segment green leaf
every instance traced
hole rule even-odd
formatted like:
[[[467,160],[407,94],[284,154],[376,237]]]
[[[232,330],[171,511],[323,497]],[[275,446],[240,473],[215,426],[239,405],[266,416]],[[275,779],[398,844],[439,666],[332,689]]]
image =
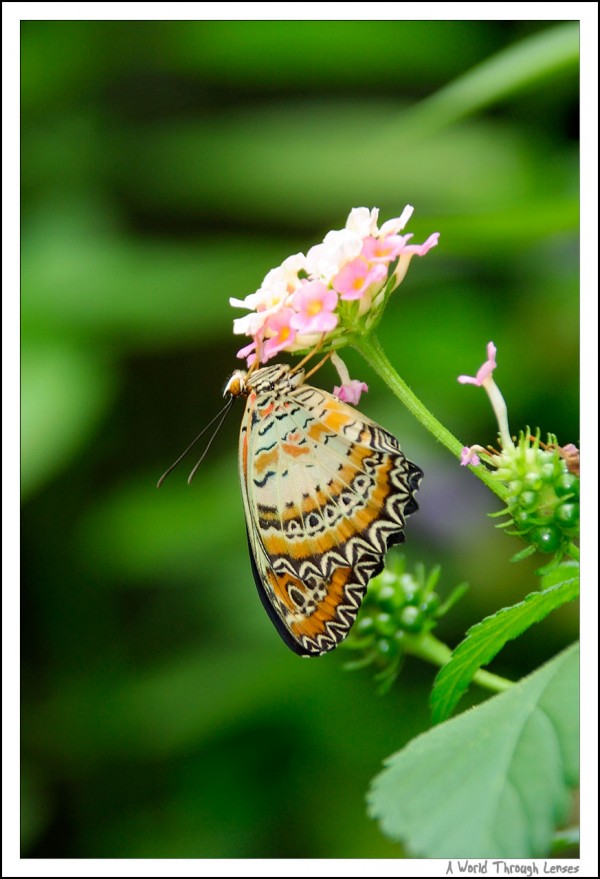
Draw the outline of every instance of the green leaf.
[[[578,588],[579,584],[579,562],[570,560],[553,567],[541,577],[541,583],[545,590],[560,586],[575,578]]]
[[[544,591],[532,593],[516,605],[502,609],[469,629],[466,637],[455,649],[450,660],[437,675],[431,698],[433,720],[437,723],[448,717],[468,687],[478,669],[488,664],[507,642],[515,638],[532,625],[540,621],[552,611],[577,597],[579,592],[579,565],[568,561],[541,582],[548,587]]]
[[[569,789],[577,784],[579,743],[578,714],[578,645],[572,646],[506,692],[417,737],[386,761],[386,769],[374,779],[368,798],[370,815],[378,821],[384,834],[403,843],[412,855],[431,858],[520,858],[542,856],[551,848],[555,827],[566,818],[570,802]]]

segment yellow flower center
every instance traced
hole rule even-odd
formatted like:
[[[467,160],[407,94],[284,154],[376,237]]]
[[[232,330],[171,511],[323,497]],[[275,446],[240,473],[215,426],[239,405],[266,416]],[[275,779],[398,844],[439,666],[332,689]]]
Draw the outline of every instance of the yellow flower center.
[[[307,313],[312,316],[319,314],[322,309],[322,305],[321,301],[317,300],[313,300],[309,305],[307,309]]]

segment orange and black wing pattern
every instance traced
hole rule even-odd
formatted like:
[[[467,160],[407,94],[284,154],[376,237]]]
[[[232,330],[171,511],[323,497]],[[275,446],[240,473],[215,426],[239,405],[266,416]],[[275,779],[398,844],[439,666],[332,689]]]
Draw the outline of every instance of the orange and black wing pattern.
[[[249,382],[248,398],[240,435],[240,472],[253,572],[262,603],[285,643],[299,655],[315,656],[333,650],[348,634],[370,579],[381,571],[387,549],[404,540],[405,518],[418,508],[414,497],[423,472],[406,458],[392,435],[329,393],[301,383],[302,375],[294,374],[287,366],[279,365],[258,370]]]

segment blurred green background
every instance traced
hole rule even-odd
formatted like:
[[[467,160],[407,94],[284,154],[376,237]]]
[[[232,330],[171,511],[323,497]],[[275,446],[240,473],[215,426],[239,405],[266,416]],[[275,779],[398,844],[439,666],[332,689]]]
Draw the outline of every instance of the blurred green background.
[[[557,433],[560,443],[578,442],[578,99],[577,24],[527,21],[27,21],[21,29],[22,187],[22,850],[25,857],[379,858],[402,855],[365,815],[364,794],[381,761],[429,725],[427,701],[435,670],[410,660],[390,696],[376,697],[370,672],[346,673],[344,651],[306,662],[285,649],[259,603],[249,567],[237,470],[237,435],[242,411],[237,406],[190,488],[184,464],[157,493],[155,480],[220,406],[223,383],[236,364],[229,296],[245,297],[280,260],[321,240],[327,229],[342,227],[352,206],[379,206],[382,219],[398,216],[408,202],[417,208],[408,228],[419,242],[439,230],[441,244],[423,260],[415,259],[380,328],[380,338],[400,374],[464,444],[494,442],[495,424],[484,393],[456,383],[458,373],[476,373],[490,338],[498,345],[497,380],[507,399],[513,432],[528,425]],[[534,589],[539,558],[509,565],[520,543],[493,528],[498,501],[414,422],[353,352],[348,353],[351,374],[371,384],[361,408],[397,435],[407,453],[426,473],[405,549],[410,563],[443,564],[442,592],[465,578],[472,588],[438,633],[453,646],[472,622]],[[525,674],[577,636],[577,611],[568,607],[504,650],[493,669],[510,677]],[[516,59],[482,68],[475,89],[453,90],[454,80],[512,47]],[[335,376],[327,366],[318,377],[330,389]]]

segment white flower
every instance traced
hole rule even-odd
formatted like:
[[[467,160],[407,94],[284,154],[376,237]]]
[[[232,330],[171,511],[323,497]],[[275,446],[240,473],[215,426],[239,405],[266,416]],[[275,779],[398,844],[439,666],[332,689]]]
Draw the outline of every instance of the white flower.
[[[319,279],[329,283],[332,279],[346,263],[357,257],[360,253],[362,248],[362,237],[357,233],[347,229],[329,231],[322,243],[314,246],[308,252],[306,258],[306,265],[310,278]]]
[[[234,297],[230,297],[229,300],[230,305],[234,307],[239,307],[249,309],[254,309],[254,298],[256,295],[254,292],[253,294],[249,294],[242,300],[238,299]]]
[[[286,258],[281,265],[276,267],[268,272],[263,281],[260,289],[271,289],[273,290],[286,289],[290,292],[297,288],[299,283],[298,274],[301,271],[306,271],[306,258],[303,253],[297,253]]]
[[[394,218],[385,222],[379,231],[379,237],[384,238],[390,235],[394,235],[402,230],[412,215],[414,209],[411,205],[407,205],[399,218]]]
[[[253,293],[246,296],[244,300],[230,299],[230,304],[250,309],[250,313],[234,320],[234,334],[244,334],[255,336],[263,327],[268,317],[276,313],[285,306],[290,294],[285,281],[284,272],[280,266],[268,273],[263,284],[268,280],[270,286],[263,286]]]
[[[285,304],[285,298],[299,286],[298,272],[306,269],[306,259],[303,253],[298,253],[286,258],[282,264],[269,271],[265,277],[259,289],[248,295],[242,300],[232,297],[228,300],[232,306],[272,313]],[[243,332],[234,329],[234,332]]]
[[[267,318],[271,312],[255,312],[253,311],[242,317],[234,319],[233,324],[233,332],[237,335],[243,335],[255,336],[262,328]]]
[[[351,209],[346,224],[346,229],[355,232],[362,238],[369,236],[376,236],[378,232],[377,224],[379,209],[374,207],[371,211],[365,207]]]

